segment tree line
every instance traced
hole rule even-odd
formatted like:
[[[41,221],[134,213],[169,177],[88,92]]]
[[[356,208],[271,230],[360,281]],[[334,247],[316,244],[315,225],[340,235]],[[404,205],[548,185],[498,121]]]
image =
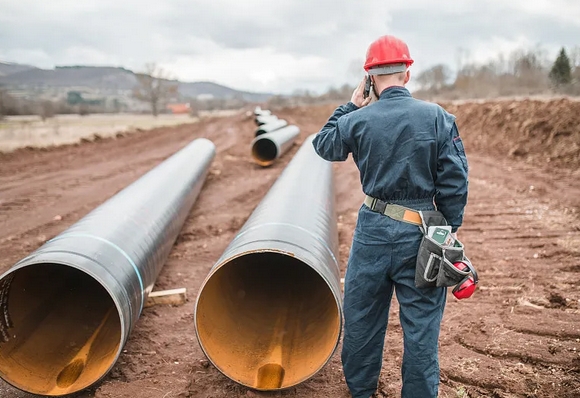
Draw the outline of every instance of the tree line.
[[[447,64],[437,64],[419,73],[415,79],[419,86],[419,90],[415,93],[418,97],[449,99],[482,98],[523,95],[554,94],[580,95],[580,47],[576,46],[569,51],[562,47],[555,59],[550,60],[543,49],[539,47],[532,49],[518,49],[507,55],[501,53],[493,59],[484,63],[467,62],[460,50],[455,74]]]
[[[506,55],[501,53],[489,61],[481,63],[469,61],[468,51],[458,48],[455,73],[448,64],[436,64],[412,76],[411,80],[419,87],[412,92],[415,97],[432,100],[447,100],[477,98],[491,98],[505,96],[517,96],[553,94],[580,95],[580,46],[576,46],[569,51],[562,47],[555,60],[550,60],[545,51],[540,47],[529,49],[518,49]],[[338,88],[331,88],[323,94],[317,95],[305,90],[295,91],[292,95],[272,97],[267,105],[276,108],[299,105],[345,102],[350,99],[354,87],[346,84]]]

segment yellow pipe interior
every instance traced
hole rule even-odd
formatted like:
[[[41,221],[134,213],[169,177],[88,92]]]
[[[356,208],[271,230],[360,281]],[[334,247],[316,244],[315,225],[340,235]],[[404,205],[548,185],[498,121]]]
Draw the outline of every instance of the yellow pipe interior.
[[[334,350],[340,335],[340,310],[331,289],[322,277],[308,265],[291,256],[276,252],[261,252],[246,254],[227,262],[211,275],[200,292],[196,313],[196,321],[198,337],[205,352],[214,365],[228,377],[246,386],[260,390],[283,389],[297,384],[311,377],[328,361]]]
[[[3,287],[0,292],[0,315],[4,318],[0,323],[0,375],[5,381],[22,390],[39,395],[56,396],[64,395],[79,391],[95,383],[110,369],[116,360],[121,342],[121,326],[118,311],[111,297],[101,284],[88,274],[71,267],[55,264],[37,264],[22,268],[5,277]],[[7,283],[12,276],[12,282]]]

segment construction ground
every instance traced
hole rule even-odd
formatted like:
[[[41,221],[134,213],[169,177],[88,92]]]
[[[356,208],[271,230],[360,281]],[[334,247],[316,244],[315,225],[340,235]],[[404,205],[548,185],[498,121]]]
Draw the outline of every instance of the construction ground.
[[[471,299],[459,301],[449,294],[440,340],[441,397],[580,397],[580,102],[564,99],[538,100],[530,99],[447,104],[446,108],[456,115],[469,160],[469,199],[464,224],[458,233],[480,275],[480,288]],[[74,396],[106,398],[237,397],[262,397],[349,398],[340,363],[340,349],[317,375],[304,383],[281,392],[259,393],[232,382],[207,362],[196,339],[193,321],[194,300],[205,276],[297,150],[298,145],[267,169],[253,163],[248,149],[256,127],[252,117],[243,112],[233,116],[205,118],[194,124],[158,129],[46,149],[23,149],[0,155],[0,268],[1,272],[87,214],[91,210],[195,138],[207,137],[217,145],[217,154],[204,187],[158,279],[155,290],[187,287],[189,302],[180,306],[157,306],[145,309],[116,365],[101,383]],[[363,198],[356,168],[351,159],[335,165],[336,197],[339,224],[340,264],[344,274],[357,213]],[[402,338],[396,303],[392,308],[377,397],[399,397]],[[297,144],[322,126],[335,106],[323,105],[279,110],[275,114],[302,129]],[[0,382],[0,398],[32,397]]]

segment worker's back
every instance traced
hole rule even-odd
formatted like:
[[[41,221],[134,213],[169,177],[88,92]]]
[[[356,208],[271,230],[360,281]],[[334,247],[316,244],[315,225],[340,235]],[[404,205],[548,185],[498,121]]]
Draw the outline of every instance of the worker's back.
[[[468,167],[462,142],[455,123],[455,118],[438,105],[414,99],[404,87],[393,86],[384,90],[378,101],[360,109],[351,103],[339,107],[312,142],[319,156],[330,161],[346,160],[350,152],[359,168],[363,192],[371,197],[390,202],[410,201],[435,203],[453,229],[461,225],[467,197],[467,177]]]
[[[397,200],[434,198],[435,190],[435,182],[437,175],[437,166],[440,143],[443,134],[450,134],[455,118],[437,105],[412,98],[407,90],[401,87],[391,87],[383,92],[380,99],[368,106],[343,116],[337,123],[341,135],[349,133],[349,146],[359,169],[364,192],[368,195],[387,201]]]

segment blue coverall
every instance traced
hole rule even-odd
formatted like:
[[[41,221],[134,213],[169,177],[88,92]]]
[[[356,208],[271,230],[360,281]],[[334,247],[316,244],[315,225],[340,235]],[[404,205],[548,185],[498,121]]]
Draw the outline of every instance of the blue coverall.
[[[440,327],[446,299],[446,288],[416,288],[414,282],[416,257],[422,236],[418,226],[389,218],[362,205],[360,209],[349,258],[345,281],[344,304],[344,332],[342,356],[344,374],[353,398],[368,398],[375,392],[382,364],[383,349],[391,299],[394,290],[400,305],[400,318],[404,339],[404,351],[402,367],[402,398],[424,398],[437,397],[439,381],[438,342]],[[345,161],[351,152],[358,169],[364,193],[375,198],[418,210],[441,210],[454,232],[462,223],[464,208],[467,202],[467,159],[454,117],[438,105],[414,99],[405,87],[390,87],[382,92],[378,101],[360,109],[351,102],[337,108],[313,141],[314,148],[321,157],[329,161]]]

